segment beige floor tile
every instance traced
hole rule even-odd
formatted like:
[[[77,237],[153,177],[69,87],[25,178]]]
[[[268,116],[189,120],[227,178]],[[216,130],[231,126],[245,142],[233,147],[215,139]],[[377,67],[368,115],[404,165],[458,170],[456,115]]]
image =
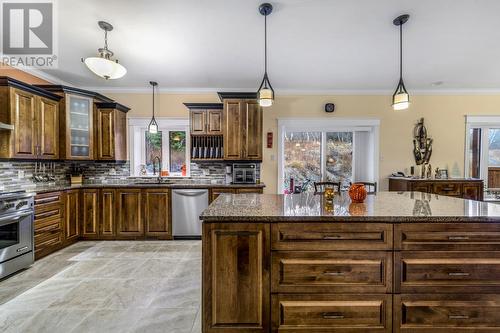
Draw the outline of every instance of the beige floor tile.
[[[143,333],[145,332],[150,333],[166,333],[164,332],[173,333],[190,333],[192,330],[197,311],[197,309],[183,309],[176,308],[172,309],[155,309],[146,311],[134,328],[132,332]]]
[[[20,327],[19,332],[28,333],[65,333],[69,332],[82,322],[93,310],[42,310],[28,320]]]

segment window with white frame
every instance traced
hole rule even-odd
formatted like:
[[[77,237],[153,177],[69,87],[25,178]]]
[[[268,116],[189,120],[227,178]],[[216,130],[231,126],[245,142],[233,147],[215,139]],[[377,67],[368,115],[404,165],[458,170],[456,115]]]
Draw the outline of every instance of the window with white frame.
[[[314,182],[324,181],[339,182],[346,188],[352,182],[358,181],[375,182],[378,177],[378,153],[379,129],[380,121],[375,119],[315,119],[285,118],[278,120],[279,136],[278,185],[278,192],[282,193],[290,191],[291,178],[294,182],[294,186],[302,187],[302,191],[312,191]]]
[[[465,177],[484,179],[486,189],[496,191],[500,190],[500,116],[467,116],[466,121]]]
[[[156,118],[159,126],[158,133],[149,133],[148,126],[151,118],[129,118],[129,142],[131,170],[131,174],[135,176],[157,176],[160,168],[163,172],[168,171],[168,176],[189,176],[190,172],[190,156],[188,147],[190,146],[189,123],[189,119],[179,118]]]

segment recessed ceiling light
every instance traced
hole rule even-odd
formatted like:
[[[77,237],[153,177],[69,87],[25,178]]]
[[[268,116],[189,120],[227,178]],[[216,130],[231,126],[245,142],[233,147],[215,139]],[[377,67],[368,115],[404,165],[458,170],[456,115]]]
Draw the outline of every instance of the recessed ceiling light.
[[[443,85],[445,83],[442,81],[437,81],[430,84],[434,87],[435,87]]]

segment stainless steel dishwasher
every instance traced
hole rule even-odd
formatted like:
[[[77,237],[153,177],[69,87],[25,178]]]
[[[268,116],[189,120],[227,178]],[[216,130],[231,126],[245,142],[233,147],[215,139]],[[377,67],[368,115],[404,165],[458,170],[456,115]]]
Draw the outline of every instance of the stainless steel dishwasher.
[[[208,207],[208,190],[204,189],[174,189],[172,192],[172,208],[173,230],[173,236],[176,238],[191,238],[195,237],[199,238],[202,234],[202,225],[199,217],[204,210]]]

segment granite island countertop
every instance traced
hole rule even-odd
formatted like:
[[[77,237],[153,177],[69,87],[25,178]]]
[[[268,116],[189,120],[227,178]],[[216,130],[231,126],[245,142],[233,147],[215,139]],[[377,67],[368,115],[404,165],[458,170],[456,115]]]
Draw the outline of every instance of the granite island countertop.
[[[51,192],[71,190],[74,189],[94,189],[107,188],[105,189],[114,188],[158,188],[181,189],[189,189],[232,188],[264,188],[266,184],[225,184],[202,182],[188,181],[190,182],[177,182],[155,183],[133,183],[111,184],[93,184],[71,185],[67,184],[59,185],[55,185],[37,186],[33,189],[29,189],[29,192],[33,192],[38,194]]]
[[[500,205],[491,203],[468,200],[426,193],[414,192],[379,192],[375,195],[368,195],[364,203],[360,204],[352,203],[348,195],[344,193],[336,196],[332,203],[327,203],[321,195],[305,194],[280,195],[274,194],[244,194],[234,195],[224,194],[218,197],[202,214],[200,218],[204,223],[215,222],[304,222],[308,221],[321,222],[439,222],[447,223],[462,222],[500,222]]]

